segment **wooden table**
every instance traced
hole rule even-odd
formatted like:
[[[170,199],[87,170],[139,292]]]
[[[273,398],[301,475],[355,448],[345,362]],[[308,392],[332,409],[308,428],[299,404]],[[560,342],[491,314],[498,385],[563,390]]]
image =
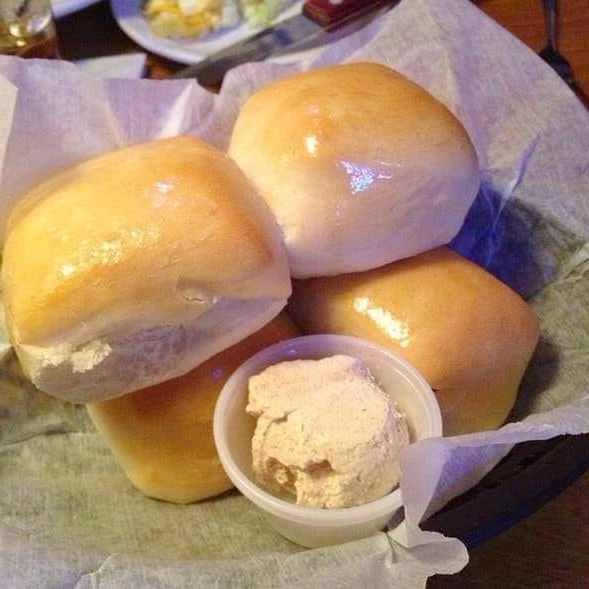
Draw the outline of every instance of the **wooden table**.
[[[437,576],[429,580],[428,589],[459,589],[480,588],[515,589],[546,589],[589,588],[589,472],[564,491],[559,496],[526,519],[490,541],[471,550],[469,564],[461,573],[451,576]]]
[[[589,587],[589,473],[570,487],[558,497],[526,520],[489,542],[471,551],[471,563],[462,573],[449,577],[435,577],[428,585],[431,589],[481,587],[508,589],[521,587],[546,588]],[[112,17],[106,3],[102,3],[58,21],[58,29],[63,58],[70,59],[110,55],[141,50],[120,31]],[[579,85],[585,93],[589,95],[589,0],[561,0],[560,48],[570,61]],[[518,37],[535,51],[539,51],[544,43],[544,27],[541,0],[478,0],[476,5]],[[148,75],[154,78],[166,77],[183,66],[150,54],[148,60]]]

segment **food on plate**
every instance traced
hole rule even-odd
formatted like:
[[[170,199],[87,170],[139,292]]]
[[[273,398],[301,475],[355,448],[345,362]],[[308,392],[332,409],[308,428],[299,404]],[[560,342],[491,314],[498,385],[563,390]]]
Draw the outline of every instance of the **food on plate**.
[[[518,388],[539,336],[537,319],[531,308],[512,290],[478,266],[446,248],[442,247],[377,269],[361,273],[296,281],[289,309],[294,320],[305,333],[332,333],[362,337],[389,347],[407,359],[421,372],[435,392],[441,408],[445,436],[497,428],[505,421],[514,404]]]
[[[69,401],[90,402],[115,397],[181,375],[266,325],[285,305],[291,289],[287,263],[276,224],[264,201],[259,197],[236,165],[223,153],[193,137],[180,137],[138,145],[107,153],[56,174],[31,191],[19,203],[9,219],[2,270],[6,320],[12,342],[26,375],[42,390]]]
[[[270,25],[283,8],[288,5],[292,4],[292,0],[260,0],[238,0],[239,7],[244,18],[247,22],[253,25]]]
[[[283,232],[292,275],[299,278],[363,271],[448,243],[458,232],[479,188],[479,173],[475,150],[463,126],[447,108],[419,86],[386,66],[370,63],[354,63],[309,71],[268,84],[250,98],[240,112],[231,137],[229,153],[255,185],[272,210]]]
[[[337,355],[319,360],[293,360],[270,366],[249,380],[249,396],[246,411],[257,419],[252,445],[253,471],[258,482],[271,491],[296,497],[296,504],[326,508],[338,508],[362,505],[387,495],[399,482],[399,455],[409,442],[408,426],[391,396],[381,389],[363,362],[350,356]]]
[[[213,441],[212,425],[213,411],[219,392],[232,372],[251,355],[278,341],[300,335],[284,312],[253,335],[218,354],[183,376],[115,399],[86,405],[90,416],[129,478],[138,489],[148,496],[176,503],[187,503],[204,499],[225,491],[232,486],[221,467]]]
[[[157,36],[171,38],[180,38],[187,37],[198,38],[206,33],[233,26],[242,21],[247,22],[252,25],[269,25],[282,9],[284,5],[284,0],[147,0],[144,13],[151,28]]]

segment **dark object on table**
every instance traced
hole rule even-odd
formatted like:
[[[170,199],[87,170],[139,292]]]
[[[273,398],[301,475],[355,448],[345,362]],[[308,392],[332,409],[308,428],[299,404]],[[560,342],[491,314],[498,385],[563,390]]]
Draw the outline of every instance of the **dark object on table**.
[[[589,97],[581,90],[574,77],[570,63],[558,50],[558,5],[557,0],[543,0],[546,31],[546,44],[539,54],[542,59],[555,70],[558,75],[562,78],[573,91],[585,106],[589,108]]]
[[[196,78],[204,87],[216,87],[221,84],[224,74],[232,68],[245,62],[260,61],[270,56],[277,56],[289,52],[307,49],[318,44],[326,44],[334,40],[331,36],[336,29],[339,37],[352,32],[364,24],[366,19],[383,7],[393,4],[395,0],[342,0],[337,4],[333,4],[327,0],[309,0],[304,4],[302,13],[266,29],[246,40],[231,46],[195,65],[182,70],[171,77],[178,78]]]
[[[546,31],[546,44],[539,54],[542,59],[551,66],[564,81],[570,85],[574,84],[574,80],[571,66],[567,59],[559,52],[557,47],[558,21],[558,11],[557,0],[543,0]]]
[[[489,540],[530,515],[556,496],[589,469],[589,435],[574,436],[562,436],[544,441],[525,442],[518,445],[476,486],[452,501],[423,524],[423,529],[439,531],[449,536],[460,538],[470,549]]]

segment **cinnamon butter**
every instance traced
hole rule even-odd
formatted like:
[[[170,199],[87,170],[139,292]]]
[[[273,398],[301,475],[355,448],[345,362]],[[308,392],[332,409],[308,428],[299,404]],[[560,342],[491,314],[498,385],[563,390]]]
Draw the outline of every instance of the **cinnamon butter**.
[[[253,469],[258,483],[275,494],[294,496],[297,504],[326,508],[340,508],[361,505],[380,498],[389,493],[399,482],[399,455],[409,442],[407,423],[391,397],[377,383],[366,366],[359,360],[344,354],[317,360],[298,360],[279,363],[250,378],[247,413],[258,419],[252,442]]]

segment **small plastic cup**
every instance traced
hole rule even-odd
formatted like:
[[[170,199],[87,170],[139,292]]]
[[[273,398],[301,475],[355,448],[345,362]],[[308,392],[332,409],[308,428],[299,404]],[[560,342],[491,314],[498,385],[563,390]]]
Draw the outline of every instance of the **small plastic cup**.
[[[392,396],[399,408],[406,416],[411,442],[442,436],[442,418],[436,398],[426,381],[411,364],[390,350],[365,340],[353,337],[334,335],[311,335],[283,341],[264,349],[250,358],[235,371],[223,387],[216,405],[213,422],[215,443],[221,463],[228,476],[242,494],[264,511],[269,522],[281,535],[298,544],[307,547],[317,547],[337,544],[369,536],[383,529],[402,506],[400,488],[396,489],[380,499],[360,506],[332,509],[302,506],[275,496],[256,484],[252,468],[251,442],[257,420],[246,413],[249,378],[271,365],[290,360],[303,359],[319,359],[339,354],[345,354],[359,359],[365,363],[383,390]]]

